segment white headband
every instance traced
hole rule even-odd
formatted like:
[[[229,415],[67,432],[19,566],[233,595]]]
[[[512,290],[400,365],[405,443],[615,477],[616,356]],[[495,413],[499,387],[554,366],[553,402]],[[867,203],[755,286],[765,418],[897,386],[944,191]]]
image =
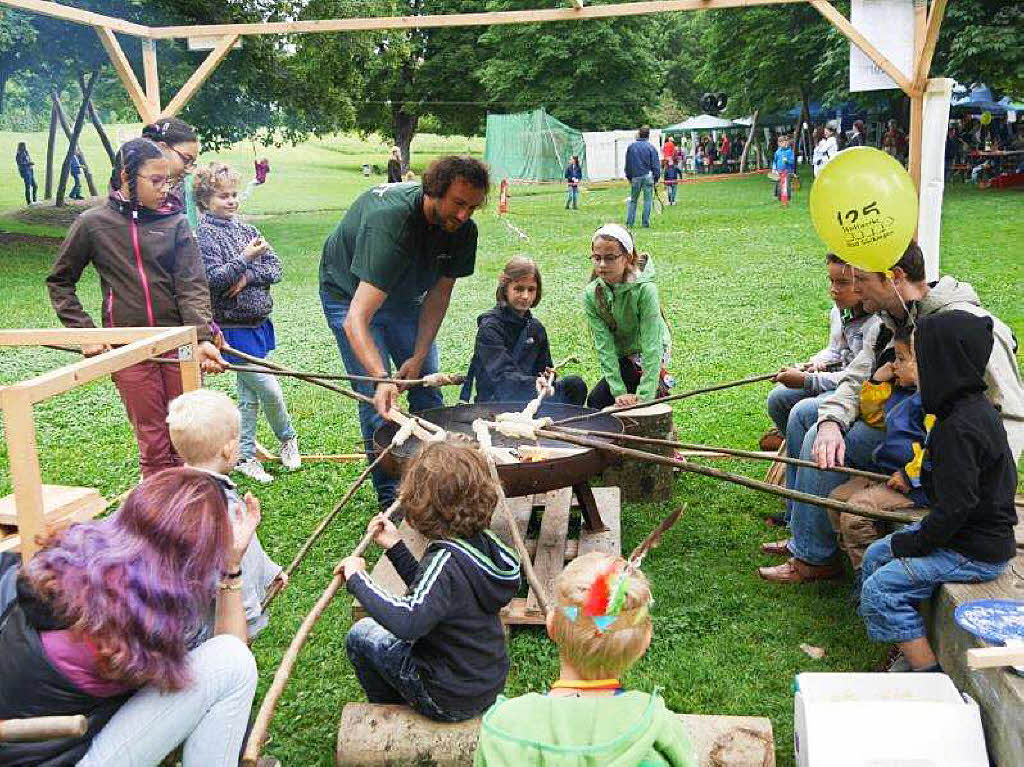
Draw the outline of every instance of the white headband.
[[[610,223],[602,226],[595,232],[592,239],[592,243],[598,238],[610,238],[616,240],[625,248],[627,255],[631,255],[634,251],[634,247],[633,240],[626,228],[618,224]]]

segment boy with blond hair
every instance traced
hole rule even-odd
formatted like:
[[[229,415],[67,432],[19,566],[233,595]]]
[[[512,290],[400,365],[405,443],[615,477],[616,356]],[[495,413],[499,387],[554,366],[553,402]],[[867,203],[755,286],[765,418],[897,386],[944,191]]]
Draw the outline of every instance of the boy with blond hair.
[[[379,587],[365,572],[365,560],[350,555],[338,565],[348,589],[370,615],[353,625],[346,640],[347,654],[370,703],[404,703],[428,718],[449,723],[473,718],[490,706],[504,687],[509,663],[499,612],[518,593],[520,574],[518,559],[488,527],[499,495],[482,454],[472,447],[443,443],[428,444],[406,470],[398,495],[408,524],[431,541],[418,563],[385,513],[374,517],[367,528],[409,588],[405,596],[392,595]]]
[[[649,611],[652,600],[649,584],[644,574],[621,557],[593,551],[570,562],[556,580],[556,604],[546,618],[547,633],[559,648],[560,675],[546,695],[532,693],[513,699],[501,699],[484,715],[481,734],[474,760],[476,767],[503,765],[663,765],[694,767],[697,763],[688,734],[680,719],[666,708],[659,692],[625,691],[619,677],[644,655],[653,637]]]
[[[242,504],[258,506],[258,501],[249,493],[242,499],[228,474],[238,461],[240,418],[238,408],[227,395],[213,390],[201,389],[183,394],[171,401],[166,419],[172,444],[187,466],[210,474],[219,482],[226,496],[231,515],[237,515]],[[273,581],[282,580],[282,586],[287,584],[287,574],[265,552],[254,533],[241,563],[242,595],[248,635],[250,642],[265,628],[269,621],[262,608],[262,602]],[[212,613],[193,642],[197,644],[212,636],[213,618]]]

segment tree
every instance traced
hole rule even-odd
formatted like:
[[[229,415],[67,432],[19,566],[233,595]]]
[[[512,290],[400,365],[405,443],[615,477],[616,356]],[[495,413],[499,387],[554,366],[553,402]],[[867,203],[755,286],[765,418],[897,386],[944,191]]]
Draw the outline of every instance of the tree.
[[[541,106],[558,119],[580,130],[601,130],[636,126],[644,122],[662,90],[664,67],[655,54],[658,25],[653,17],[622,17],[609,19],[491,27],[479,38],[489,56],[477,72],[485,91],[484,99],[501,112],[531,110]],[[530,0],[493,0],[488,6],[488,10],[513,10],[537,6]]]
[[[0,113],[4,110],[6,89],[9,79],[20,69],[27,65],[30,52],[36,42],[36,31],[30,15],[4,9],[0,15]]]

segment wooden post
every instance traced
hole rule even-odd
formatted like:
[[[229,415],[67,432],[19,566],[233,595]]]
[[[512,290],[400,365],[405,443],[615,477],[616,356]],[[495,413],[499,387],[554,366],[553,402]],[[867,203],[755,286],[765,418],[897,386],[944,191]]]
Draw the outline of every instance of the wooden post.
[[[85,92],[82,105],[78,112],[69,141],[68,151],[63,164],[56,194],[55,204],[58,208],[63,205],[72,154],[76,152],[78,138],[81,132],[85,117],[88,102],[91,97],[91,93],[98,78],[95,72],[85,85]]]
[[[68,122],[59,101],[54,101],[58,122],[65,136],[69,142],[71,141],[72,129]],[[97,191],[92,176],[91,171],[80,148],[77,149],[79,159],[82,166],[82,170],[86,178],[88,187],[92,196],[97,196]],[[80,78],[79,82],[84,94],[85,86],[84,79]]]
[[[195,329],[193,326],[190,345],[181,346],[178,350],[180,370],[182,381],[183,392],[194,391],[202,387],[201,369],[197,357],[197,351],[198,341]]]
[[[8,388],[0,392],[0,401],[4,413],[5,435],[9,453],[10,471],[18,517],[18,528],[21,540],[22,563],[27,563],[38,550],[37,539],[45,534],[46,530],[42,493],[41,476],[37,453],[32,400],[26,392]]]
[[[619,464],[608,468],[603,474],[603,483],[620,487],[623,499],[628,502],[669,500],[674,488],[673,467],[638,460],[624,459]],[[673,431],[673,411],[671,405],[656,402],[647,407],[622,413],[618,418],[623,422],[625,433],[636,436],[658,439],[670,439]],[[671,457],[674,448],[663,446],[649,446],[650,451]]]
[[[142,119],[146,123],[152,123],[159,114],[153,110],[149,100],[133,71],[129,62],[111,28],[106,26],[95,26],[96,31],[107,54],[124,87]]]
[[[755,109],[752,118],[751,124],[741,157],[739,172],[741,173],[745,172],[748,154],[750,150],[751,143],[755,134],[758,114],[759,110]]]
[[[154,112],[159,113],[161,108],[156,42],[150,39],[143,39],[142,44],[143,61],[146,95]]]
[[[160,113],[161,116],[172,116],[176,114],[185,106],[195,93],[209,77],[220,63],[227,55],[240,35],[236,34],[225,34],[217,45],[167,105]]]
[[[921,157],[923,141],[923,113],[924,93],[923,89],[915,87],[914,91],[910,93],[910,118],[908,170],[919,193],[921,185]],[[914,50],[915,74],[923,53],[927,24],[927,13],[926,0],[914,0]]]
[[[94,127],[98,135],[110,162],[112,166],[115,161],[115,152],[104,128],[99,115],[91,99],[87,103],[88,109],[88,116]]]

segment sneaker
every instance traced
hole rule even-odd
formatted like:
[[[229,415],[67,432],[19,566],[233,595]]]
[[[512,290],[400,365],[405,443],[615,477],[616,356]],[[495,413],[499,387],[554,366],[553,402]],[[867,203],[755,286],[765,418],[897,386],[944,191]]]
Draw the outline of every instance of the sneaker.
[[[267,473],[259,461],[254,458],[250,458],[240,463],[236,467],[236,471],[251,479],[264,484],[272,483],[274,477]]]
[[[300,468],[301,460],[297,438],[293,438],[286,440],[281,443],[280,454],[280,460],[284,468],[288,470],[295,470]]]

